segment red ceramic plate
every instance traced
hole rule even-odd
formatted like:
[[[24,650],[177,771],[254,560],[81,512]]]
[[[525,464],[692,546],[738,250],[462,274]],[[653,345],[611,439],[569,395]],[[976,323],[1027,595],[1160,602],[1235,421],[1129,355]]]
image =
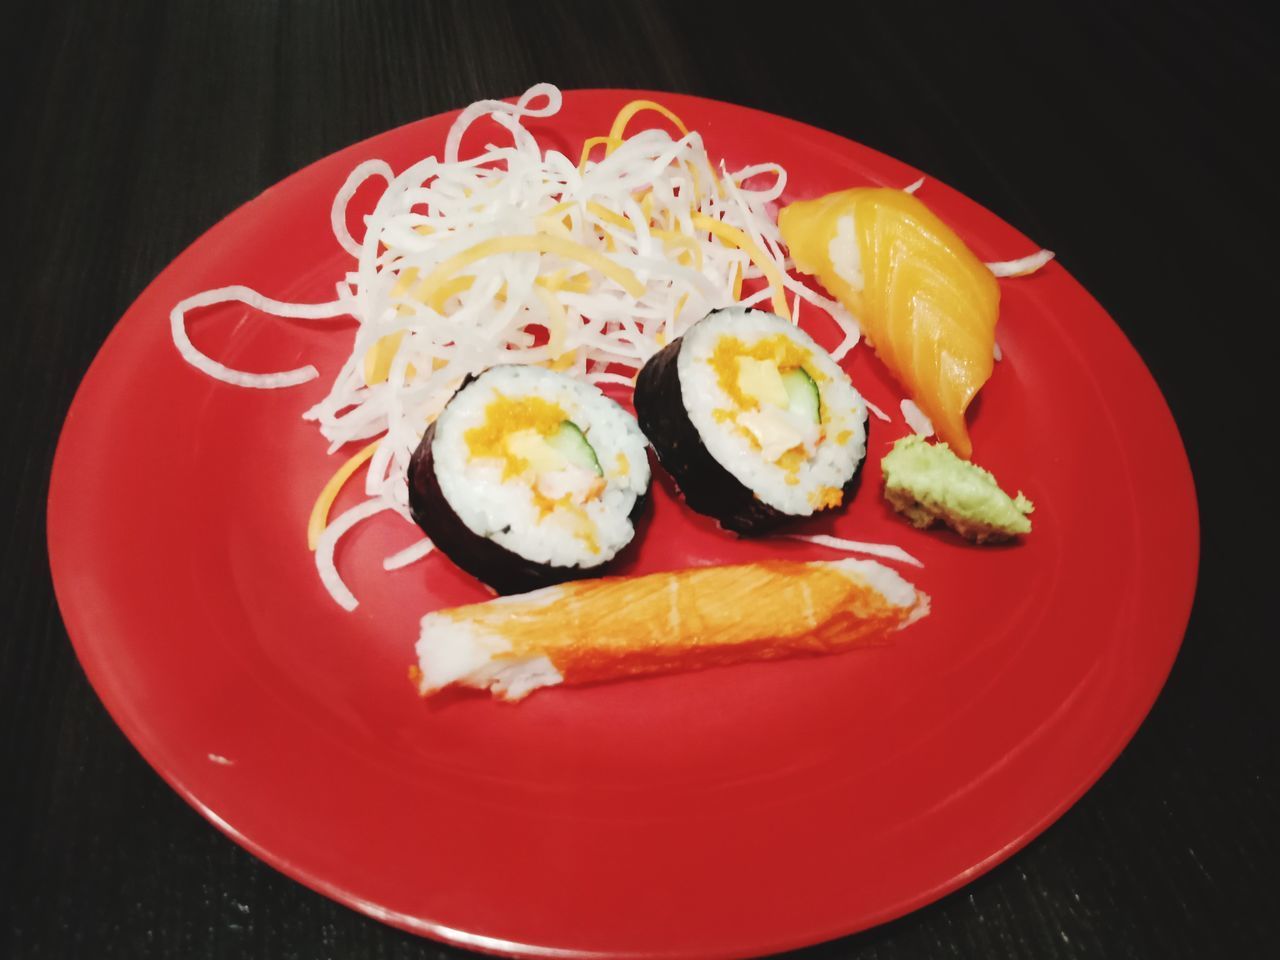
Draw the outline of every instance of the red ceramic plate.
[[[888,511],[877,492],[878,458],[905,427],[873,420],[867,483],[845,514],[811,529],[901,544],[927,565],[903,571],[934,597],[934,614],[883,649],[540,693],[514,708],[471,693],[423,702],[406,679],[420,615],[484,593],[440,556],[388,575],[379,560],[416,538],[395,516],[378,516],[345,541],[338,560],[362,605],[347,615],[321,589],[303,535],[309,505],[337,462],[300,414],[324,393],[326,379],[277,393],[232,389],[181,362],[166,332],[170,306],[200,289],[242,282],[280,299],[327,300],[347,263],[329,232],[330,198],[357,161],[380,156],[397,168],[441,148],[452,114],[396,129],[315,163],[234,212],[187,249],[130,307],[88,372],[67,418],[52,474],[48,528],[52,569],[64,619],[89,678],[120,726],[159,773],[223,832],[300,882],[393,925],[476,949],[533,956],[722,956],[766,953],[848,934],[924,905],[1007,857],[1057,818],[1109,765],[1152,705],[1178,649],[1193,593],[1198,532],[1192,480],[1175,425],[1148,371],[1102,308],[1056,263],[1032,278],[1004,281],[999,338],[1004,354],[971,419],[978,460],[1036,501],[1035,533],[1017,547],[974,549],[945,534],[915,532]],[[854,184],[908,185],[919,172],[857,144],[780,117],[696,98],[659,94],[731,165],[773,159],[790,170],[789,197],[808,197]],[[226,306],[196,317],[192,337],[209,352],[242,369],[285,369],[311,359],[330,377],[350,346],[350,322],[289,323]],[[827,552],[795,542],[738,542],[693,516],[659,484],[653,520],[629,572]],[[920,194],[985,260],[1023,256],[1036,245],[968,199],[931,180]],[[541,139],[575,156],[631,93],[570,92],[560,116],[532,125]],[[873,403],[896,414],[900,393],[867,348],[850,359],[852,378]]]

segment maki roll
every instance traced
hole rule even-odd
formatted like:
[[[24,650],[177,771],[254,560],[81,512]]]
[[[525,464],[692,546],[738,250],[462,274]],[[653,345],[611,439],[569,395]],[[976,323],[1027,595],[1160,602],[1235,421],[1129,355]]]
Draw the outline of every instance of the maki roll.
[[[425,434],[409,465],[409,500],[412,517],[433,542],[454,563],[501,594],[515,593],[596,574],[635,537],[634,522],[646,503],[650,476],[645,439],[631,415],[593,386],[538,366],[502,365],[466,379]]]
[[[773,314],[745,308],[726,308],[712,312],[647,361],[637,379],[634,401],[640,425],[691,508],[716,519],[723,528],[745,535],[764,532],[784,522],[840,506],[855,489],[867,442],[867,405],[838,364],[800,328]]]

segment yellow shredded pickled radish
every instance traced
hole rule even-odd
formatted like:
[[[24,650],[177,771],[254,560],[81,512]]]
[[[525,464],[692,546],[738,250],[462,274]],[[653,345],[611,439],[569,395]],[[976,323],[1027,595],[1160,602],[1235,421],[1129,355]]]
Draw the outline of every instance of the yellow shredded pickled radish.
[[[591,152],[598,146],[604,145],[606,149],[606,155],[621,144],[622,141],[611,136],[598,136],[586,139],[584,142],[579,163],[579,171],[584,170],[589,160]]]
[[[314,551],[321,535],[328,524],[329,513],[338,494],[358,468],[372,457],[380,441],[374,441],[355,454],[338,468],[322,489],[313,506],[309,518],[307,528],[308,548]]]
[[[658,113],[663,116],[679,129],[682,134],[687,136],[690,132],[683,122],[677,115],[661,104],[650,100],[639,99],[630,102],[620,109],[616,116],[609,134],[606,139],[611,142],[610,152],[621,144],[623,135],[632,118],[637,114],[644,111],[650,111]]]
[[[620,266],[601,252],[560,236],[549,234],[534,234],[525,236],[502,236],[483,241],[440,264],[433,273],[413,288],[413,297],[428,303],[454,279],[453,274],[479,260],[505,253],[550,253],[567,260],[573,260],[598,271],[636,298],[643,296],[644,287],[630,270]]]
[[[758,246],[741,230],[702,214],[696,214],[692,219],[694,226],[699,229],[704,230],[745,252],[768,280],[771,293],[773,312],[785,318],[790,318],[790,311],[786,302],[782,274],[774,262],[764,254]],[[741,282],[736,279],[735,287]]]

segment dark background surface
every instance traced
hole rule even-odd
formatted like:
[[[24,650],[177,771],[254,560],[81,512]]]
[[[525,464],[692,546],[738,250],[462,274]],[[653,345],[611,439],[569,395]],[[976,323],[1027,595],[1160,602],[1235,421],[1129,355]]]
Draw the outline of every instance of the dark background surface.
[[[8,404],[0,416],[0,604],[4,625],[0,642],[0,957],[460,957],[461,953],[385,927],[317,895],[266,867],[208,825],[149,769],[111,722],[77,665],[52,597],[44,545],[43,501],[58,428],[79,379],[114,322],[150,279],[212,222],[302,165],[388,127],[546,80],[565,87],[636,86],[696,93],[785,114],[877,147],[964,191],[1052,250],[1113,315],[1152,369],[1182,429],[1200,493],[1203,545],[1199,591],[1183,651],[1151,716],[1110,771],[1071,811],[1021,853],[960,891],[895,923],[805,952],[812,957],[1259,957],[1275,949],[1277,836],[1275,623],[1262,615],[1275,566],[1274,473],[1259,447],[1274,435],[1275,356],[1260,349],[1276,328],[1276,162],[1262,144],[1278,103],[1275,33],[1223,5],[1171,5],[1157,16],[1094,0],[984,9],[980,15],[896,3],[849,7],[838,22],[775,12],[758,21],[725,4],[262,2],[9,4],[0,24],[0,127],[10,135],[0,160],[5,197],[0,378]]]

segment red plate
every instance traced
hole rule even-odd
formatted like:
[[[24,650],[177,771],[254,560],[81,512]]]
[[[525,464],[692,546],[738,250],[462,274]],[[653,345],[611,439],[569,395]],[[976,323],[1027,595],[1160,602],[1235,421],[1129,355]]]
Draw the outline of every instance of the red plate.
[[[1004,859],[1051,823],[1100,775],[1133,733],[1158,693],[1180,643],[1193,593],[1199,532],[1191,476],[1174,422],[1147,370],[1104,310],[1056,263],[1032,278],[1004,281],[999,340],[1005,354],[971,418],[978,460],[1036,501],[1035,531],[1022,546],[978,549],[906,527],[878,497],[876,462],[902,427],[896,388],[866,347],[849,364],[856,384],[896,422],[873,421],[868,483],[844,515],[813,528],[902,545],[927,564],[903,571],[934,597],[934,613],[885,649],[539,693],[515,708],[469,693],[423,702],[406,680],[419,616],[439,606],[481,598],[482,590],[439,557],[388,575],[379,560],[416,538],[403,520],[382,514],[344,540],[339,563],[362,604],[353,615],[338,609],[320,586],[304,536],[307,509],[337,461],[300,413],[320,397],[350,345],[350,321],[283,322],[228,305],[196,317],[192,337],[210,353],[241,369],[274,370],[317,361],[323,379],[278,393],[232,389],[181,362],[168,337],[167,314],[177,300],[206,288],[242,282],[280,299],[327,300],[347,264],[328,228],[331,197],[356,162],[380,156],[397,168],[441,148],[454,113],[408,125],[342,151],[287,179],[216,225],[164,270],[123,317],[87,374],[66,420],[52,475],[48,527],[52,570],[66,624],[88,676],[121,728],[161,775],[222,831],[279,869],[330,897],[403,928],[476,949],[524,955],[719,956],[768,953],[854,932],[926,904]],[[809,197],[854,184],[908,185],[919,172],[857,144],[780,117],[696,98],[651,93],[672,107],[731,165],[774,159],[790,170],[789,197]],[[658,488],[653,522],[629,571],[829,552],[794,542],[745,543],[719,534]],[[986,260],[1024,256],[1036,245],[972,201],[931,180],[919,194]],[[575,156],[584,137],[603,132],[629,91],[570,92],[560,116],[532,125],[542,141]]]

